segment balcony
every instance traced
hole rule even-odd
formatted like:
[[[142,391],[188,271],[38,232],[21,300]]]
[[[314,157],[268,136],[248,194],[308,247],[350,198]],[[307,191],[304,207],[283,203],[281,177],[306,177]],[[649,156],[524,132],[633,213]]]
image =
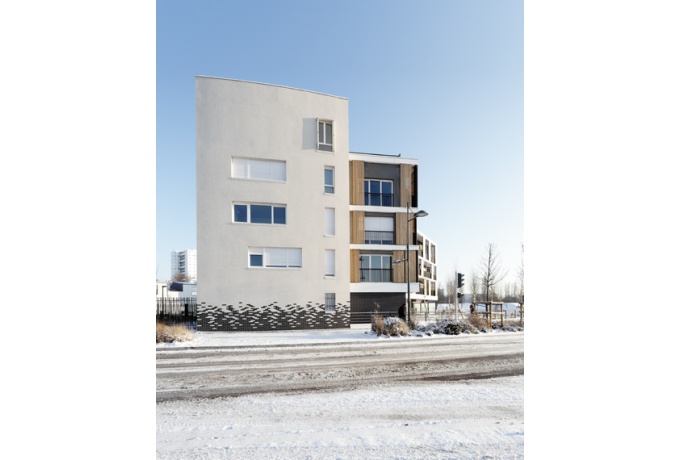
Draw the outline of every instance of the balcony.
[[[369,269],[362,268],[360,271],[360,282],[392,282],[392,269]]]
[[[385,193],[374,193],[364,192],[364,204],[368,206],[375,206],[392,207],[394,201],[393,199],[394,195]]]
[[[365,237],[364,242],[365,244],[392,245],[394,244],[394,231],[365,231]]]

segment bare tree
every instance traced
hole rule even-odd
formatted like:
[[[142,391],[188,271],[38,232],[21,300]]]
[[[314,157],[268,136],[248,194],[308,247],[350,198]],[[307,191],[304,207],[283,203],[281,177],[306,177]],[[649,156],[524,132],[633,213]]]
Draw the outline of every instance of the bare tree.
[[[176,273],[173,277],[173,281],[180,282],[188,282],[190,281],[188,277],[185,273]]]
[[[524,304],[524,245],[525,244],[521,243],[521,262],[520,266],[517,271],[519,282],[519,291],[518,295],[519,299],[518,299],[520,303]]]
[[[476,302],[478,300],[477,297],[479,293],[480,283],[480,279],[476,272],[474,268],[469,272],[471,273],[470,280],[470,286],[472,297],[472,303]]]
[[[494,289],[505,277],[509,270],[502,268],[502,264],[496,245],[493,243],[489,243],[485,249],[484,253],[480,261],[479,267],[481,272],[480,277],[480,282],[486,296],[486,301],[491,301],[495,295]]]

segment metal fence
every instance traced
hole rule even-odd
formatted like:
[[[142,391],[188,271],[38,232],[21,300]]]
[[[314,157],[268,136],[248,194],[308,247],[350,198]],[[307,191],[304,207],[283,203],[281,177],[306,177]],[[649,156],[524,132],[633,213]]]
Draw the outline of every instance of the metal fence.
[[[163,297],[157,299],[156,321],[168,324],[182,324],[189,328],[197,330],[197,302],[196,298],[175,298]]]

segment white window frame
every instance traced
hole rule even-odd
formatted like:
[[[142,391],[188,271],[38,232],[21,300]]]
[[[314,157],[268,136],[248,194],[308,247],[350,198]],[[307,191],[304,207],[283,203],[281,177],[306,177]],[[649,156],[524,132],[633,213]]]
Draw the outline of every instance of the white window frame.
[[[382,179],[364,178],[364,193],[370,193],[370,182],[379,182],[380,186],[380,191],[379,195],[381,196],[380,203],[379,205],[370,205],[370,199],[367,205],[372,206],[384,206],[382,197],[383,195],[382,191],[383,183],[389,183],[391,186],[392,194],[391,192],[392,198],[392,205],[387,207],[395,207],[395,196],[394,181],[390,179]],[[369,183],[368,192],[366,190],[366,185],[367,181]]]
[[[334,141],[335,131],[334,122],[331,120],[321,119],[317,118],[317,150],[321,151],[330,152],[334,152]],[[331,139],[328,139],[327,133],[326,126],[330,126],[331,132]],[[321,125],[323,127],[320,129]]]
[[[336,272],[335,267],[335,249],[326,249],[324,256],[324,277],[335,277]]]
[[[335,192],[335,171],[334,167],[330,166],[325,166],[324,169],[324,193],[327,194],[334,194]],[[330,171],[331,173],[331,184],[327,184],[326,181],[326,171]],[[329,192],[326,187],[330,187],[331,191]]]
[[[261,247],[248,247],[248,268],[267,269],[302,269],[302,248],[283,248]],[[275,251],[278,257],[283,256],[282,251],[285,251],[285,255],[286,261],[285,265],[272,265],[272,261]],[[251,265],[251,255],[262,255],[262,266],[256,265]],[[296,260],[299,260],[299,265],[297,264]]]
[[[285,204],[261,203],[237,202],[233,202],[232,207],[232,223],[244,225],[246,224],[251,225],[270,225],[283,226],[287,225],[288,218],[287,207]],[[271,206],[271,223],[255,223],[251,222],[251,205],[260,206]],[[235,207],[238,205],[243,206],[247,206],[247,215],[246,222],[236,221],[235,218]],[[285,213],[285,221],[283,224],[274,222],[274,208],[283,208]]]
[[[231,177],[237,179],[285,183],[287,179],[287,165],[285,160],[266,159],[242,157],[232,157],[231,168]],[[268,163],[269,171],[268,177],[260,176],[253,176],[253,165],[258,162]],[[275,178],[274,166],[279,166],[283,165],[283,178]],[[239,162],[245,162],[240,166],[245,166],[245,175],[238,175],[236,165]]]
[[[335,208],[325,208],[324,213],[324,236],[335,237],[336,233],[336,221],[335,216],[336,218]]]

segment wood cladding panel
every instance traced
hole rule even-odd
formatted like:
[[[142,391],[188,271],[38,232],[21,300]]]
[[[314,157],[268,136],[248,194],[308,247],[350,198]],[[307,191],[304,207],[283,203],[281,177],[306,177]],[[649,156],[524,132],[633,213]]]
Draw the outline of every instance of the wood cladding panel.
[[[350,162],[350,205],[364,205],[364,162],[362,161],[354,160]]]
[[[350,244],[364,244],[365,240],[364,233],[365,235],[365,213],[362,211],[350,211]]]
[[[360,250],[350,250],[350,283],[356,283],[360,282]]]
[[[407,241],[413,245],[413,238],[411,235],[411,240],[409,240],[407,230],[406,231],[407,213],[396,213],[395,218],[395,244],[400,245],[406,245]],[[412,220],[407,227],[409,227],[408,231],[412,236],[415,232],[415,220]]]
[[[393,282],[398,283],[406,283],[407,271],[406,262],[402,262],[393,266]],[[418,278],[417,269],[417,251],[411,250],[409,255],[410,259],[409,261],[410,269],[410,277],[411,283],[416,283]],[[406,251],[395,250],[393,253],[393,261],[404,259],[406,258]]]
[[[404,164],[400,164],[400,206],[405,207],[410,204],[412,193],[412,165]]]

